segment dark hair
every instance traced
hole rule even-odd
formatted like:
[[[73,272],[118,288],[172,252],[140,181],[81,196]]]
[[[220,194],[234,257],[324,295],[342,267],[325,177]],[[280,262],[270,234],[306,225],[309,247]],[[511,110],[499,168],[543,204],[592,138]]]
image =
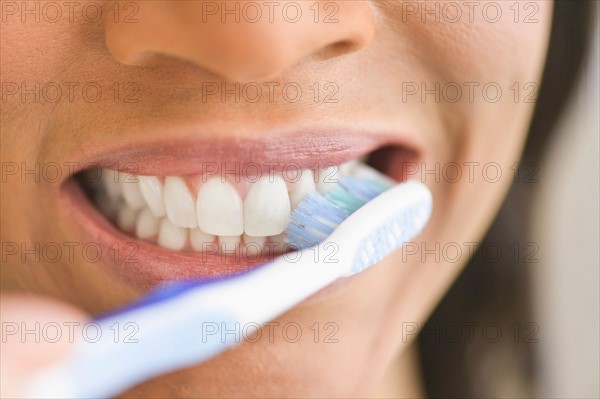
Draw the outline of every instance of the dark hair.
[[[535,365],[534,347],[536,326],[532,321],[530,302],[528,270],[523,245],[527,244],[526,222],[534,185],[520,179],[512,187],[494,222],[470,262],[421,330],[419,341],[423,377],[427,396],[432,398],[513,397],[534,397]],[[520,164],[534,167],[538,164],[560,114],[571,96],[590,42],[596,6],[594,1],[555,0],[550,42],[538,99],[531,123],[530,130]],[[496,245],[505,251],[499,262],[489,262],[481,251],[482,248],[489,248],[488,244]],[[517,259],[506,255],[507,249],[521,244]],[[495,343],[496,338],[497,326],[501,328],[503,337]],[[528,251],[535,251],[535,243],[531,243]],[[474,331],[474,339],[464,335]],[[458,340],[456,331],[463,333]],[[485,326],[491,327],[486,332],[482,330]]]

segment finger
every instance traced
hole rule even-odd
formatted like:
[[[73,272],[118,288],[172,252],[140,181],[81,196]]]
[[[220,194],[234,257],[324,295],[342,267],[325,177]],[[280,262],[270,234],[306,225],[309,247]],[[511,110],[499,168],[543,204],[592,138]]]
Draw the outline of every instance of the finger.
[[[52,299],[32,296],[8,294],[0,296],[0,317],[2,329],[0,360],[2,364],[0,375],[2,397],[17,397],[29,375],[38,369],[58,361],[69,353],[70,347],[74,340],[74,334],[76,326],[81,326],[88,318],[83,312],[67,304]]]

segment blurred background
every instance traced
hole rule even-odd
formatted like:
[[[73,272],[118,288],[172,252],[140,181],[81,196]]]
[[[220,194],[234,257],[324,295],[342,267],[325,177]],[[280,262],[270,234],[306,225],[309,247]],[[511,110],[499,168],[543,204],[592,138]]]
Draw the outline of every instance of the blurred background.
[[[587,26],[573,16],[572,2],[555,3],[571,16],[571,24],[556,30],[553,51],[549,54],[553,67],[548,69],[545,97],[538,101],[527,148],[506,201],[475,254],[422,328],[419,340],[421,371],[428,398],[600,398],[600,162],[600,80],[598,7],[593,11],[596,15],[590,47],[574,91],[567,95],[575,70],[567,66],[568,62],[578,60],[585,47],[585,39],[575,43],[578,28],[587,39]],[[556,124],[548,123],[559,107],[548,105],[562,99],[568,101]],[[486,257],[482,248],[493,243],[501,252],[496,260]],[[590,16],[579,11],[578,18]]]
[[[530,240],[539,244],[538,263],[530,265],[533,303],[533,315],[539,327],[539,342],[536,348],[538,383],[536,389],[539,398],[600,398],[600,254],[599,212],[600,152],[600,126],[599,31],[596,23],[593,43],[589,58],[571,102],[559,124],[557,133],[540,169],[539,182],[532,212]]]

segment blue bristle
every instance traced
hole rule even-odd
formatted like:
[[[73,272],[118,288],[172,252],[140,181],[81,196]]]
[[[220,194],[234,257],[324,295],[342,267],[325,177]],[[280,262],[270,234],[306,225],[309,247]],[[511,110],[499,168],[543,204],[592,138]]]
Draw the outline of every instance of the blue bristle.
[[[346,213],[351,214],[364,205],[368,201],[364,201],[359,197],[355,195],[341,185],[341,181],[340,184],[331,189],[323,194],[324,198],[331,203],[341,209]]]
[[[360,199],[363,203],[366,203],[373,199],[381,193],[392,187],[367,178],[361,179],[350,177],[345,177],[340,180],[340,185],[353,196]]]
[[[301,202],[292,214],[290,223],[288,224],[286,242],[295,248],[302,249],[310,247],[325,240],[338,225],[350,215],[328,201],[320,193],[314,192],[307,195]]]
[[[366,203],[390,187],[369,179],[361,179],[346,177],[340,180],[340,184],[323,194],[314,192],[307,195],[293,212],[286,231],[287,235],[285,241],[296,249],[304,249],[322,242],[347,218]]]

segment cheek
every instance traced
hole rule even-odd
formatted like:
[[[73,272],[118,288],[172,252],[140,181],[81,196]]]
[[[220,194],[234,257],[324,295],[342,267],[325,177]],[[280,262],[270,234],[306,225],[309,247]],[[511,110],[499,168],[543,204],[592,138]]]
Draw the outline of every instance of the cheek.
[[[438,65],[432,69],[438,97],[429,96],[428,100],[435,102],[444,121],[445,134],[451,138],[452,152],[445,155],[450,159],[477,161],[492,159],[500,163],[516,160],[519,156],[539,90],[552,16],[552,2],[543,1],[524,4],[505,2],[482,2],[472,8],[468,16],[474,18],[472,23],[464,13],[460,22],[432,24],[415,28],[421,31],[429,60],[427,65]]]
[[[407,24],[396,28],[412,35],[411,48],[405,52],[422,67],[415,72],[406,67],[404,81],[409,73],[416,84],[417,94],[402,102],[418,114],[428,110],[429,119],[440,121],[427,125],[432,127],[432,151],[424,163],[419,165],[413,176],[431,186],[435,199],[434,212],[431,222],[418,240],[416,252],[400,263],[419,269],[428,282],[421,286],[430,298],[444,291],[455,274],[467,262],[470,245],[480,241],[498,209],[509,187],[518,177],[518,170],[524,166],[518,163],[540,86],[552,16],[552,3],[544,1],[527,3],[499,2],[479,3],[473,24],[466,17],[457,23],[423,23],[408,20]],[[463,249],[459,261],[450,261],[443,256],[443,248],[449,245],[456,245]],[[486,4],[494,4],[487,7],[489,20],[493,15],[491,10],[498,8],[498,22],[485,21],[481,13]],[[424,253],[424,248],[439,254],[439,258]],[[402,15],[394,15],[395,19],[402,20]],[[458,88],[459,92],[457,99],[454,88]]]
[[[442,2],[434,16],[430,17],[425,11],[421,11],[421,17],[416,23],[407,18],[409,29],[421,37],[414,42],[429,59],[429,65],[441,77],[447,79],[458,79],[526,77],[541,66],[540,60],[545,53],[547,40],[552,17],[552,2],[547,1],[529,2],[525,3],[486,1],[482,2],[464,2],[461,7],[448,7],[455,2]],[[428,22],[433,18],[433,23],[423,23],[423,17]]]
[[[465,54],[463,60],[470,60],[461,69],[457,66],[451,69],[455,74],[457,79],[464,81],[471,79],[469,89],[473,88],[465,105],[460,111],[462,122],[455,125],[459,130],[455,132],[460,149],[455,155],[474,160],[489,159],[503,165],[503,172],[508,172],[504,164],[518,160],[539,90],[547,47],[552,16],[552,3],[544,1],[524,4],[504,2],[500,3],[492,2],[499,20],[495,23],[485,22],[464,27],[475,40],[461,40],[460,35],[453,41],[454,49],[448,44],[449,51]],[[455,63],[457,57],[447,57],[448,63]]]
[[[20,9],[27,4],[14,2],[14,6],[19,12],[15,15],[3,15],[2,33],[0,43],[2,50],[2,117],[0,121],[6,153],[18,162],[35,162],[37,154],[42,148],[47,122],[52,120],[52,116],[61,114],[63,110],[73,108],[75,101],[81,99],[81,88],[86,82],[80,75],[66,72],[66,65],[72,65],[72,60],[82,58],[83,42],[89,42],[94,35],[88,35],[93,24],[81,24],[80,20],[69,22],[68,14],[57,23],[48,23],[42,18],[51,14],[41,1],[26,7],[40,11],[27,14]],[[13,2],[4,2],[2,6],[5,12],[8,8]],[[63,140],[55,140],[50,148],[55,148]],[[62,130],[62,136],[67,138],[70,132]],[[63,15],[67,10],[58,7]],[[92,76],[87,81],[95,80]],[[61,3],[51,3],[56,6]],[[40,22],[36,23],[38,17]]]

